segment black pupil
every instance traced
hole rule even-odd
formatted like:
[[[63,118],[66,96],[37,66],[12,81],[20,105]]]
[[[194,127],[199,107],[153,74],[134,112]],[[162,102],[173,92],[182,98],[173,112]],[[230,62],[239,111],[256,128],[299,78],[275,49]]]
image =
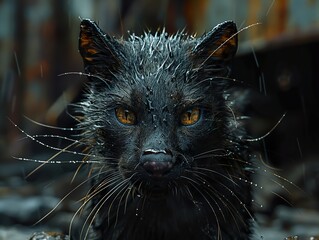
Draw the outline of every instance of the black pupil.
[[[124,111],[125,117],[125,119],[128,120],[129,111],[127,110]]]

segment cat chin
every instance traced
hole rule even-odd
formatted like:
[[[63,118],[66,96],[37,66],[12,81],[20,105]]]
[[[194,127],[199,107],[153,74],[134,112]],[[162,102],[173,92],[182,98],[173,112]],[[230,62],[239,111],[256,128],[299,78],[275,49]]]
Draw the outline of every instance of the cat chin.
[[[174,183],[178,177],[174,178],[165,176],[150,176],[146,174],[144,174],[138,177],[132,178],[131,177],[131,182],[133,187],[136,191],[138,197],[145,197],[149,200],[159,200],[167,198],[169,196],[173,195],[173,189],[175,185],[176,188],[176,183],[174,184]]]

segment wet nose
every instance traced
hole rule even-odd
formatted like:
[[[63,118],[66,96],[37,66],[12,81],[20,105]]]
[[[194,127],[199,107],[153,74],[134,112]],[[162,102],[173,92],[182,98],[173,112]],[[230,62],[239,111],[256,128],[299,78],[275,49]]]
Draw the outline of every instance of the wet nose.
[[[141,163],[143,167],[149,175],[156,177],[161,177],[166,174],[172,169],[173,165],[173,157],[171,152],[167,150],[159,150],[149,149],[144,151],[141,157]]]

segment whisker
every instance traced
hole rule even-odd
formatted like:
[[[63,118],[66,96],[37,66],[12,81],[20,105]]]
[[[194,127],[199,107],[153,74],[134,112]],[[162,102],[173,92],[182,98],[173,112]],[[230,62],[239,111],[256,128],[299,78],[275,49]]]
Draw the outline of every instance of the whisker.
[[[68,72],[60,74],[59,73],[58,77],[70,75],[75,75],[84,76],[98,78],[96,79],[103,81],[101,82],[105,83],[106,86],[109,86],[109,82],[111,82],[111,80],[105,79],[98,75],[88,73],[80,72]]]
[[[203,155],[207,155],[206,154],[218,151],[225,151],[229,152],[227,150],[223,149],[215,149],[211,150],[208,151],[204,152],[203,152],[192,157],[195,158],[196,158]]]
[[[233,203],[228,200],[224,195],[225,194],[221,194],[211,185],[207,185],[207,184],[203,186],[207,187],[210,190],[214,190],[214,192],[213,192],[224,205],[228,210],[230,214],[231,214],[233,218],[235,223],[236,223],[238,230],[239,228],[239,227],[236,220],[240,217],[241,222],[245,224],[244,219],[240,215],[238,211],[237,207],[235,207]],[[204,173],[195,171],[197,172],[194,172],[194,175],[200,178],[201,180],[206,182],[206,180],[198,175],[199,174],[200,174],[205,177],[207,177],[212,180],[218,183],[218,182],[209,176]],[[225,198],[225,199],[230,205],[231,206],[229,206],[223,201],[221,197]],[[232,207],[234,211],[234,213],[236,212],[238,216],[236,219],[231,208],[230,207]]]
[[[94,194],[93,195],[92,192],[89,195],[87,192],[86,196],[79,200],[80,201],[84,201],[84,202],[73,215],[73,216],[70,222],[69,227],[69,234],[71,237],[72,227],[73,223],[76,217],[79,213],[79,212],[83,210],[86,204],[89,203],[90,200],[100,192],[97,192]],[[114,176],[109,178],[109,184],[106,184],[102,187],[107,187],[106,188],[112,185],[116,181],[119,179],[114,177]],[[89,179],[92,179],[100,175],[101,174],[99,171],[99,173],[95,175],[90,177]],[[111,171],[109,170],[105,171],[101,173],[107,173]],[[88,192],[90,192],[94,187],[93,185]],[[114,171],[112,174],[114,174],[115,175]],[[105,189],[103,188],[103,189],[101,191]]]
[[[278,121],[267,133],[260,137],[254,138],[248,138],[240,139],[243,141],[252,142],[256,142],[262,140],[272,133],[277,127],[281,122],[286,115],[286,113],[284,113]]]
[[[205,188],[201,190],[204,190],[216,205],[218,208],[224,220],[226,220],[226,219],[221,207],[220,206],[214,198],[214,197],[215,196],[216,197],[226,206],[227,206],[222,199],[218,196],[217,196],[215,191],[212,191],[213,190],[215,190],[211,185],[207,186],[206,183],[207,180],[203,179],[203,178],[196,174],[193,175],[197,178],[198,178],[198,180],[205,182],[204,186]],[[214,196],[210,195],[206,190],[207,190],[206,187],[211,190],[211,192],[214,194]]]
[[[76,186],[60,200],[53,209],[52,209],[39,220],[35,223],[32,225],[34,226],[38,224],[46,218],[55,211],[62,202],[74,192],[90,180],[96,176],[93,176],[85,180]]]
[[[87,161],[79,160],[42,160],[30,158],[26,158],[11,156],[14,159],[22,161],[26,161],[38,163],[44,163],[41,167],[45,164],[74,164],[79,163],[84,164],[94,163],[101,164],[102,162],[94,160],[85,160]],[[28,176],[29,178],[29,175]]]
[[[84,200],[84,202],[73,215],[73,216],[70,222],[69,229],[69,235],[71,235],[72,230],[72,226],[76,216],[78,215],[80,211],[82,211],[86,204],[90,202],[91,199],[95,196],[96,196],[97,193],[92,195],[87,195],[83,198]],[[117,178],[115,179],[113,179],[113,181],[111,183],[107,184],[104,185],[101,191],[102,191],[113,184],[118,180],[120,179]],[[83,229],[84,225],[82,228]],[[96,177],[95,175],[94,177]]]
[[[230,178],[229,178],[226,176],[216,171],[210,169],[199,167],[193,167],[194,169],[199,170],[210,172],[220,176],[228,180],[232,183],[238,186],[238,185],[235,181]]]
[[[108,225],[110,225],[110,216],[111,210],[115,200],[117,200],[117,197],[121,194],[124,189],[125,191],[128,190],[127,188],[123,187],[124,188],[115,195],[117,196],[114,196],[114,197],[110,205],[109,204],[108,215]],[[114,228],[116,227],[117,220],[117,216],[118,216],[117,214],[115,221]],[[121,197],[119,202],[118,203],[117,202],[118,206],[120,206],[122,197]],[[128,183],[127,183],[126,187],[130,184]],[[124,196],[124,195],[125,194],[121,195]],[[104,205],[104,204],[105,203],[101,204]]]
[[[226,106],[230,111],[232,115],[235,125],[235,128],[238,128],[238,124],[236,116],[232,108],[227,104],[226,105]]]
[[[66,140],[68,141],[77,143],[83,145],[92,146],[88,144],[89,143],[78,141],[80,140],[73,139],[65,136],[55,135],[41,134],[37,134],[35,135],[30,135],[31,137],[35,139],[38,138],[48,138],[52,139],[57,138],[57,139]],[[20,138],[15,141],[22,141],[30,138],[27,136]]]
[[[46,148],[53,150],[59,151],[58,155],[62,153],[70,153],[76,155],[94,157],[96,157],[96,155],[93,155],[72,151],[66,150],[70,147],[80,143],[80,142],[76,140],[68,146],[65,148],[60,148],[52,146],[49,145],[44,143],[36,138],[35,138],[31,135],[19,127],[19,126],[9,119],[14,126],[23,134],[28,138],[33,141]]]
[[[128,201],[130,194],[131,193],[132,193],[132,197],[134,197],[134,195],[132,189],[132,187],[133,189],[138,180],[137,180],[131,184],[132,185],[128,187],[129,190],[126,197],[124,207],[124,213],[126,213]]]
[[[125,184],[130,180],[126,179],[118,184],[109,191],[106,195],[102,197],[100,201],[94,206],[83,225],[80,235],[81,237],[83,234],[84,226],[88,223],[87,220],[92,216],[92,217],[91,221],[89,222],[87,230],[85,234],[84,239],[88,239],[87,238],[89,231],[89,229],[93,222],[97,214],[109,198]],[[124,188],[121,190],[120,190],[121,192]],[[94,213],[93,217],[92,215],[93,213]],[[95,213],[94,212],[95,210]]]
[[[76,144],[74,143],[73,143],[69,145],[63,149],[52,156],[47,160],[37,167],[26,176],[27,179],[29,177],[42,167],[53,159],[57,157],[58,156],[63,153],[63,150],[65,150],[73,146],[74,145]]]
[[[74,131],[79,130],[81,129],[75,128],[71,128],[59,127],[51,125],[44,124],[36,121],[24,115],[24,119],[25,118],[29,121],[39,126],[40,126],[51,129],[66,131]],[[10,121],[13,123],[11,120]]]
[[[199,188],[195,186],[198,185],[198,183],[192,179],[185,176],[181,176],[181,178],[183,178],[187,180],[188,180],[188,181],[194,188],[205,200],[209,206],[213,213],[215,217],[218,231],[217,232],[217,239],[220,239],[221,235],[221,230],[219,222],[219,220],[215,211],[211,204],[208,200],[200,190],[201,189],[197,189]],[[194,185],[195,183],[196,185]]]

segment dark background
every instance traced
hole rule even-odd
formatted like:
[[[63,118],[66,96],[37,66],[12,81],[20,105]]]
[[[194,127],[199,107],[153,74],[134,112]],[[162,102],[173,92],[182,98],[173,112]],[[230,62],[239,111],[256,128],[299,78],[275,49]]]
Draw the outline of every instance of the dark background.
[[[260,213],[261,225],[258,234],[266,239],[279,239],[289,235],[319,235],[319,184],[319,112],[319,0],[299,0],[227,0],[223,1],[195,0],[154,1],[140,0],[97,0],[93,1],[81,0],[58,1],[54,0],[0,0],[0,153],[0,239],[20,239],[35,230],[47,229],[58,230],[65,229],[78,203],[74,200],[79,199],[76,193],[58,208],[61,215],[54,213],[35,227],[30,226],[47,212],[81,180],[81,175],[70,183],[78,164],[48,164],[28,177],[26,176],[40,164],[21,160],[11,157],[31,158],[45,161],[57,152],[53,149],[47,148],[32,140],[11,123],[11,120],[30,135],[68,135],[76,133],[45,128],[29,120],[24,116],[50,126],[71,127],[76,123],[68,114],[73,109],[68,105],[79,100],[85,78],[75,75],[58,76],[64,73],[82,71],[82,64],[77,48],[80,18],[90,18],[99,23],[100,27],[110,34],[119,37],[128,35],[128,30],[139,35],[145,30],[154,32],[164,27],[169,34],[184,29],[188,33],[200,35],[225,19],[235,21],[240,29],[253,25],[239,34],[240,45],[237,57],[233,63],[233,77],[244,82],[243,88],[251,89],[241,92],[250,98],[244,111],[253,119],[247,122],[252,137],[263,136],[287,113],[278,126],[264,139],[256,143],[260,154],[260,169],[267,170],[267,174],[259,174],[253,182],[263,185],[263,190],[256,189],[256,210]],[[66,141],[46,137],[41,139],[48,145],[62,147],[67,145]],[[73,154],[59,158],[74,160]]]

